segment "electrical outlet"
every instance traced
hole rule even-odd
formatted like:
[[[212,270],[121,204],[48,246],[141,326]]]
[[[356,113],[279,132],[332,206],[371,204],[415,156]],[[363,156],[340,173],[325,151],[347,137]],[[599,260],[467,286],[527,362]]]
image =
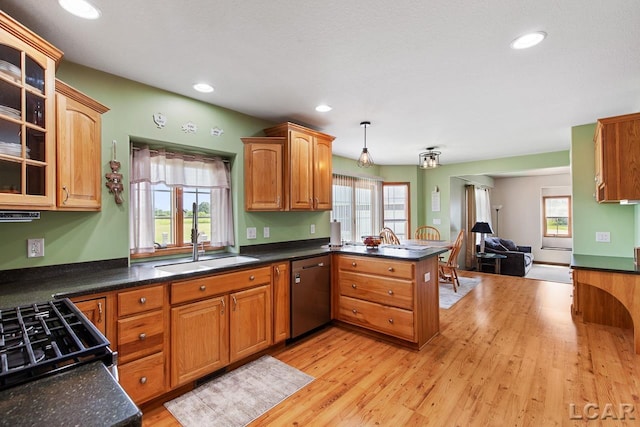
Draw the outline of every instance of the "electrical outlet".
[[[249,227],[246,229],[247,235],[247,239],[256,239],[257,237],[257,231],[256,227]]]
[[[27,239],[27,255],[29,258],[38,257],[44,257],[44,238],[40,238],[38,239]]]
[[[270,236],[270,228],[268,227],[264,227],[263,230],[263,237],[265,238],[269,238]]]
[[[424,281],[425,283],[430,281],[430,272],[426,272],[424,275]]]
[[[606,243],[610,242],[610,232],[596,232],[596,242],[606,242]]]
[[[439,218],[434,218],[433,220],[433,224],[436,225],[440,225],[441,223],[441,219]]]
[[[315,234],[316,231],[315,224],[311,224],[310,227],[310,234]]]

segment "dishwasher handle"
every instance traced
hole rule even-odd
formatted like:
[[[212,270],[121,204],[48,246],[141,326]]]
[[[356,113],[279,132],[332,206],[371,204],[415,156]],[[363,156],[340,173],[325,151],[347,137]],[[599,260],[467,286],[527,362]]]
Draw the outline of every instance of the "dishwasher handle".
[[[303,270],[312,268],[323,267],[325,266],[325,263],[323,262],[319,262],[319,263],[311,265],[307,265],[302,267]]]

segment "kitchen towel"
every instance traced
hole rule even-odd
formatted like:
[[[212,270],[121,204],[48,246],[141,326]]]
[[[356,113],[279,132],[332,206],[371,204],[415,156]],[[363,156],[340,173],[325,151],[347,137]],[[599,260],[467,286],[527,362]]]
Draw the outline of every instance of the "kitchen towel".
[[[330,245],[333,246],[340,246],[342,245],[341,236],[341,231],[340,222],[339,222],[335,220],[330,224]]]

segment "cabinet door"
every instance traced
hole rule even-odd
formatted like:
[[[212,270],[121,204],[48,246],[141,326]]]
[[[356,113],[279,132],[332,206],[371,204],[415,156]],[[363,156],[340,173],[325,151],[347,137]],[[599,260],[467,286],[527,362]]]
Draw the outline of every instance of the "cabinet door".
[[[313,165],[314,137],[308,134],[292,130],[290,133],[290,143],[289,147],[290,151],[289,165],[290,169],[290,190],[289,197],[291,210],[311,210],[313,207]]]
[[[102,334],[106,336],[106,297],[102,297],[89,300],[74,302],[74,305],[86,316],[88,320],[92,322]]]
[[[227,307],[228,303],[227,295],[178,307],[171,309],[171,386],[175,387],[210,373],[227,365],[229,361],[229,336]]]
[[[270,285],[266,285],[230,294],[230,362],[234,362],[259,351],[267,348],[272,344],[271,291]]]
[[[245,211],[280,211],[285,209],[284,186],[284,175],[283,154],[284,138],[269,138],[277,142],[266,142],[267,138],[246,138],[242,140],[245,142],[244,152],[245,158]]]
[[[332,140],[316,137],[314,156],[314,210],[332,210],[332,195],[333,191],[332,186],[333,182],[332,173]]]
[[[284,341],[290,337],[290,276],[289,263],[286,262],[273,265],[273,300],[274,314],[273,318],[274,340],[274,344]]]
[[[101,115],[97,112],[72,99],[58,93],[56,97],[57,113],[57,203],[59,209],[76,210],[101,210]]]

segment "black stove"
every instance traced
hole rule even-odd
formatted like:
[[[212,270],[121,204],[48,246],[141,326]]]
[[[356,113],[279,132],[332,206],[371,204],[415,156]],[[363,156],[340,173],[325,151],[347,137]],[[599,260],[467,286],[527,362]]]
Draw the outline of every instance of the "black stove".
[[[27,305],[9,309],[0,309],[0,391],[4,389],[89,362],[101,360],[109,367],[115,367],[117,355],[109,349],[109,342],[97,329],[73,304],[68,298],[42,303]]]

